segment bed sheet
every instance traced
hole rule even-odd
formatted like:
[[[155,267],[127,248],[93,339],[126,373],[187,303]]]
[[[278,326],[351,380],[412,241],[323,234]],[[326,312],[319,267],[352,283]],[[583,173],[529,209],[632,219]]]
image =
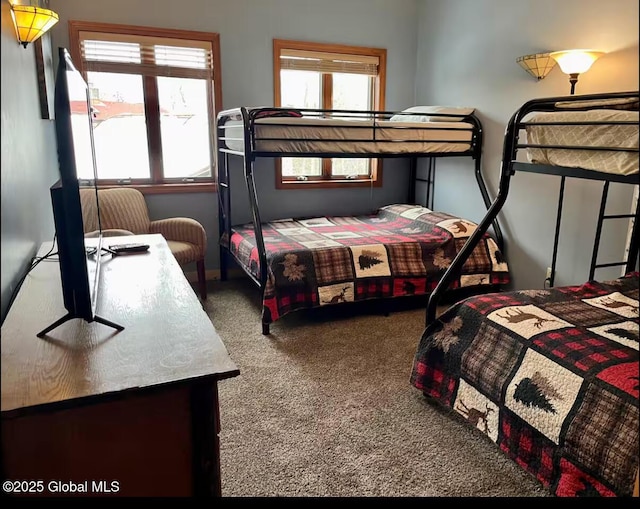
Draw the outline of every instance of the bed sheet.
[[[256,119],[255,124],[255,151],[280,152],[291,154],[310,152],[317,153],[343,153],[347,154],[388,153],[463,153],[470,150],[473,131],[473,125],[465,122],[410,122],[311,118],[273,117]],[[230,119],[225,124],[226,147],[240,151],[244,150],[243,141],[243,127],[241,121]]]
[[[470,221],[415,205],[396,204],[383,207],[374,215],[290,219],[265,223],[262,228],[267,254],[268,278],[263,297],[263,322],[270,323],[293,310],[372,299],[428,294],[433,290],[446,269],[478,225]],[[451,287],[480,287],[484,285],[504,285],[510,282],[508,267],[496,243],[486,234],[464,265],[461,273]],[[222,237],[221,242],[230,249],[238,261],[259,280],[260,269],[253,227],[248,224],[234,227],[230,239]]]
[[[585,285],[487,294],[467,299],[450,308],[424,331],[416,352],[410,382],[430,400],[437,402],[494,442],[510,458],[535,477],[556,496],[631,496],[638,464],[639,441],[638,271],[610,282],[589,281]]]
[[[587,111],[570,111],[538,113],[530,116],[526,121],[545,122],[592,122],[631,121],[636,124],[618,125],[611,124],[591,125],[572,125],[526,126],[527,143],[545,145],[635,148],[637,152],[619,152],[599,150],[576,150],[545,148],[528,148],[527,153],[529,161],[534,163],[585,169],[622,175],[637,174],[639,170],[638,147],[639,130],[638,125],[639,116],[637,111],[599,109]]]

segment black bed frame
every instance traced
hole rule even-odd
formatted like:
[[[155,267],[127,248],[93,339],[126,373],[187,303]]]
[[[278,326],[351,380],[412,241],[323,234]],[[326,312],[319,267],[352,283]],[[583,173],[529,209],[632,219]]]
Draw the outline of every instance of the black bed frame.
[[[577,178],[604,181],[590,268],[589,279],[593,279],[596,269],[606,267],[625,266],[627,272],[633,271],[637,263],[640,245],[640,199],[636,205],[635,214],[606,215],[605,211],[610,182],[615,182],[635,185],[639,185],[639,174],[620,175],[579,168],[566,167],[516,161],[518,150],[527,148],[572,149],[619,152],[639,152],[638,148],[623,148],[608,146],[572,146],[536,145],[519,142],[520,131],[528,126],[543,124],[539,123],[522,121],[529,113],[537,112],[567,111],[556,106],[557,102],[574,101],[592,101],[610,99],[638,98],[639,91],[535,99],[528,102],[515,112],[508,124],[505,135],[498,195],[489,207],[485,216],[454,259],[429,297],[426,312],[426,326],[436,319],[437,306],[456,275],[488,228],[495,220],[506,200],[511,179],[517,171],[561,176],[551,270],[548,286],[553,286],[555,272],[565,184],[566,178]],[[635,218],[631,234],[627,259],[620,262],[597,264],[597,258],[603,223],[605,219]],[[545,122],[544,125],[618,125],[625,124],[638,125],[638,121],[591,121],[589,122]],[[588,110],[590,107],[572,109],[572,111]]]
[[[487,208],[491,207],[491,200],[481,170],[483,131],[481,121],[473,114],[464,116],[463,121],[473,125],[466,130],[473,131],[469,150],[462,152],[391,153],[387,152],[381,153],[373,151],[365,153],[323,152],[269,152],[256,150],[257,143],[261,141],[277,141],[281,138],[259,138],[256,133],[256,120],[265,113],[286,115],[290,108],[252,108],[241,107],[220,112],[217,116],[217,172],[219,227],[220,238],[230,239],[232,226],[231,211],[229,155],[243,157],[245,181],[249,197],[252,219],[259,259],[260,277],[256,278],[246,267],[236,259],[239,265],[263,292],[267,281],[267,260],[254,175],[254,164],[258,158],[299,157],[340,158],[402,158],[409,159],[410,173],[407,203],[415,203],[416,181],[426,181],[426,207],[433,206],[433,193],[435,182],[435,158],[470,156],[475,161],[475,175],[482,197]],[[313,109],[295,109],[305,117],[345,119],[389,120],[391,116],[404,114],[399,112]],[[228,266],[227,253],[236,258],[224,243],[220,241],[220,277],[223,282],[228,278]],[[227,137],[228,119],[242,120],[242,138]],[[370,142],[381,141],[376,134],[382,128],[374,121],[373,125],[349,126],[349,129],[369,129],[372,135]],[[420,157],[428,157],[426,178],[417,178],[417,162]],[[503,246],[502,232],[495,215],[491,220],[497,244],[501,250]],[[346,139],[334,140],[325,138],[312,140],[286,138],[286,141],[316,141],[329,142],[333,141],[367,143],[363,140],[352,140]],[[228,148],[227,141],[242,142],[243,151]],[[449,143],[467,143],[462,141],[440,140],[429,140],[430,142]],[[424,143],[424,139],[410,140],[402,139],[402,143]],[[269,324],[262,322],[262,334],[269,334]],[[438,113],[438,117],[450,116],[460,120],[461,115]],[[464,131],[466,129],[438,128],[442,130]],[[309,128],[322,126],[317,124],[308,124]],[[280,126],[287,126],[285,118]],[[387,123],[383,129],[390,129]]]

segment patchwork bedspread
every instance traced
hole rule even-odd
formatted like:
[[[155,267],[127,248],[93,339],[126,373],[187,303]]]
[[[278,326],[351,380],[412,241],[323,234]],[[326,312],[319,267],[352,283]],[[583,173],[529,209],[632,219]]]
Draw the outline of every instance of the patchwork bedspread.
[[[485,434],[508,456],[536,478],[555,496],[631,496],[639,459],[639,336],[638,301],[639,274],[635,272],[611,282],[589,282],[581,286],[487,294],[469,298],[450,308],[424,331],[413,364],[411,384]]]
[[[270,323],[294,310],[371,299],[427,294],[433,290],[444,272],[477,225],[467,220],[418,206],[401,204],[383,207],[375,215],[340,217],[323,217],[269,222],[263,225],[263,235],[267,252],[268,278],[263,297],[263,322]],[[494,240],[486,234],[465,264],[461,274],[450,288],[508,284],[509,280],[508,267]],[[239,261],[258,279],[260,270],[254,232],[251,224],[234,227],[230,239],[221,239]]]

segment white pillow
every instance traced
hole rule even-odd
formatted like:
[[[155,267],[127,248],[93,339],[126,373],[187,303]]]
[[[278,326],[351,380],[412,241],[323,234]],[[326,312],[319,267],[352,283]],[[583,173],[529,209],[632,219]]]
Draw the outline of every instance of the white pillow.
[[[475,110],[474,108],[464,107],[427,106],[414,106],[404,110],[399,114],[394,115],[389,119],[392,121],[417,122],[451,122],[462,121],[465,116],[472,114]],[[462,116],[445,116],[431,115],[435,113],[452,114],[464,115]],[[423,115],[413,115],[409,113],[420,113]]]

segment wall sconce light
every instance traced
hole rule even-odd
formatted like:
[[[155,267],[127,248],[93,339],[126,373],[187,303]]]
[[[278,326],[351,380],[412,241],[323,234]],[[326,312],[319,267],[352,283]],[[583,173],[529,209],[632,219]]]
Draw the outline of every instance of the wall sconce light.
[[[59,21],[59,15],[52,10],[38,6],[26,5],[11,3],[11,13],[15,27],[18,40],[25,49],[28,44],[38,39]]]
[[[602,51],[578,49],[576,50],[557,51],[550,53],[551,57],[557,61],[562,71],[570,76],[571,89],[570,94],[574,96],[575,86],[578,80],[578,75],[589,70],[593,63],[601,56],[606,53]]]
[[[550,71],[556,66],[556,60],[552,59],[549,53],[537,53],[535,54],[525,55],[517,58],[516,62],[532,76],[539,81],[545,78]]]

